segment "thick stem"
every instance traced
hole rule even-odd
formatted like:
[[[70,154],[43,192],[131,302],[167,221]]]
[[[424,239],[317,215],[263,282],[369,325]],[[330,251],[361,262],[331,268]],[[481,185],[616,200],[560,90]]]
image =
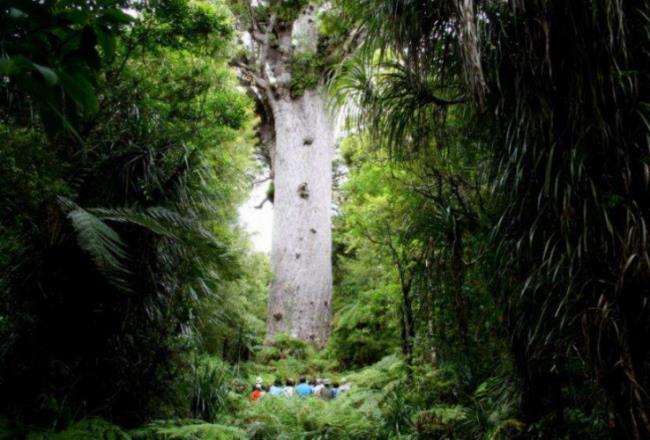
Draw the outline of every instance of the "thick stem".
[[[323,98],[318,90],[309,90],[299,99],[281,98],[272,102],[276,133],[276,145],[274,159],[275,190],[273,238],[271,260],[275,278],[271,286],[267,324],[267,340],[271,340],[278,332],[322,346],[326,343],[330,328],[332,287],[331,236],[332,166],[334,148],[334,131],[327,114]]]

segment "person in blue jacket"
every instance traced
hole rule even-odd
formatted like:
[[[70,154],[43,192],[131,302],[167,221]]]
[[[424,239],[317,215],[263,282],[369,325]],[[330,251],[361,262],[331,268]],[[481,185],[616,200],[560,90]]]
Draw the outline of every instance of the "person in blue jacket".
[[[303,397],[309,396],[313,394],[313,388],[308,384],[307,383],[305,378],[301,377],[299,381],[300,382],[298,386],[296,386],[295,391],[296,392],[298,396]]]
[[[284,394],[284,388],[282,384],[282,382],[278,377],[270,388],[269,393],[270,396],[283,396]]]

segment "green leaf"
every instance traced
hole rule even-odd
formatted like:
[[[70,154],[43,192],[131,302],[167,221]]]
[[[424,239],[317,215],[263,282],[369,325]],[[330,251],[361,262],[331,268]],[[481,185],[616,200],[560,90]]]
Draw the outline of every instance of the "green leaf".
[[[96,28],[95,31],[97,38],[98,43],[102,50],[105,58],[109,60],[113,59],[115,55],[116,49],[116,38],[111,32],[101,28]]]
[[[90,113],[94,113],[98,111],[98,104],[93,85],[91,83],[84,74],[77,72],[69,74],[60,70],[59,75],[61,85],[66,94],[71,98],[87,112]]]
[[[75,24],[80,25],[85,25],[90,21],[91,17],[89,11],[81,9],[68,9],[61,11],[58,15],[63,18]]]
[[[63,33],[64,37],[61,38],[62,42],[60,49],[62,56],[65,56],[76,51],[78,51],[81,46],[81,34],[77,32],[75,33]]]
[[[0,57],[0,75],[10,75],[15,73],[17,69],[17,67],[12,58],[8,57]]]
[[[9,9],[9,12],[10,18],[15,19],[19,19],[23,18],[28,17],[28,14],[27,14],[23,11],[17,8],[13,7]]]
[[[134,19],[132,16],[118,9],[110,9],[103,14],[100,19],[107,22],[111,23],[122,24],[127,24],[131,23]]]
[[[551,179],[551,174],[553,167],[554,156],[555,148],[555,144],[553,144],[550,149],[549,156],[548,156],[545,168],[544,192],[544,193],[548,195],[550,191]]]
[[[127,256],[125,249],[125,244],[116,231],[111,228],[102,221],[84,209],[78,208],[69,213],[68,217],[71,221],[77,235],[77,240],[80,247],[90,254],[97,265],[101,269],[109,269],[119,272],[128,273],[128,270],[123,263]]]
[[[39,71],[46,81],[48,85],[52,86],[57,84],[59,78],[55,71],[50,68],[36,63],[32,63],[35,68]]]

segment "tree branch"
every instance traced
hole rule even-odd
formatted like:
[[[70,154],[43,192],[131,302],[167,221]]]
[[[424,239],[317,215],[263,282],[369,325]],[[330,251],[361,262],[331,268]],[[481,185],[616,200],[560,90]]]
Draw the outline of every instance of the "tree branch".
[[[254,207],[256,209],[262,209],[267,202],[271,202],[271,201],[267,196],[262,202]]]
[[[261,76],[259,72],[254,69],[249,65],[238,60],[236,60],[231,63],[231,65],[240,69],[242,73],[246,75],[243,79],[247,80],[249,83],[253,84],[266,91],[269,87],[269,83],[266,79]]]
[[[334,63],[336,59],[335,53],[339,52],[340,58],[339,64],[348,60],[352,56],[361,45],[364,40],[366,32],[360,28],[355,28],[348,36],[343,43],[339,51],[333,51],[333,53],[330,53],[327,59],[326,64],[330,65]]]
[[[260,54],[259,65],[262,66],[262,71],[265,71],[266,64],[268,57],[269,49],[270,45],[271,35],[274,30],[277,19],[277,15],[275,13],[271,15],[269,22],[265,28],[263,45],[262,50]]]

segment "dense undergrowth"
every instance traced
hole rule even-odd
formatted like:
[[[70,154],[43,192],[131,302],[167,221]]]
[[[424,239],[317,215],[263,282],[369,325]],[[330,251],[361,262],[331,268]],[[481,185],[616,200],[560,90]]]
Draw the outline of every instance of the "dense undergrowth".
[[[494,440],[516,438],[524,431],[525,425],[516,418],[518,401],[513,400],[514,390],[503,378],[495,377],[474,387],[458,374],[458,369],[425,365],[409,368],[399,355],[391,355],[370,366],[352,371],[334,370],[335,362],[322,353],[305,356],[301,353],[312,350],[300,342],[294,341],[271,348],[277,353],[283,353],[279,359],[269,359],[267,347],[259,352],[255,362],[247,362],[234,367],[214,358],[204,358],[199,368],[193,370],[195,391],[192,403],[196,410],[195,417],[154,421],[134,429],[125,429],[97,418],[81,420],[56,433],[25,427],[12,426],[7,420],[0,421],[0,439],[23,438],[30,440],[133,440],[320,439],[360,440],[365,439],[471,439]],[[272,397],[267,395],[255,402],[249,401],[250,386],[260,374],[266,384],[279,377],[328,377],[335,380],[345,377],[352,388],[330,402],[316,397],[301,398]],[[582,438],[600,439],[603,427],[596,424],[585,430],[584,421],[586,414],[570,414]]]

